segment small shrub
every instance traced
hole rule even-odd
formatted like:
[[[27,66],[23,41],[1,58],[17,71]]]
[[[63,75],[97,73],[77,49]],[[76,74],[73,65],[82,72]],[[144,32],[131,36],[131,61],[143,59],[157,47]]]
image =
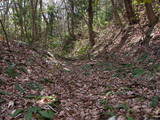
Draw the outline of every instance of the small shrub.
[[[158,96],[153,96],[151,99],[151,105],[150,103],[151,107],[156,108],[158,105],[160,101],[160,97]]]
[[[15,78],[20,74],[16,71],[16,65],[14,64],[12,64],[8,66],[6,70],[6,74],[10,77]]]

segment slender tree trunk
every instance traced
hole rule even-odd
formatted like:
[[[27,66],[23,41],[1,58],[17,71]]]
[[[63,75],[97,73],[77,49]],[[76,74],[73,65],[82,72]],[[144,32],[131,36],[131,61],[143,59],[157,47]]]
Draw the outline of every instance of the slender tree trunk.
[[[122,23],[119,15],[117,9],[115,5],[114,0],[111,0],[113,11],[113,18],[114,16],[113,20],[114,18],[114,23],[117,25],[122,26]]]
[[[71,32],[70,21],[69,17],[69,13],[67,13],[67,30],[70,36],[71,36],[72,33]]]
[[[53,24],[54,18],[53,13],[48,14],[49,16],[49,35],[52,36],[53,34]]]
[[[74,30],[75,25],[74,22],[75,24],[74,19],[75,15],[74,10],[74,0],[70,0],[71,14],[71,34],[73,41],[75,39],[75,35]]]
[[[23,11],[23,4],[21,0],[19,4],[18,3],[19,7],[20,11],[19,9],[20,14],[20,18],[18,19],[20,19],[20,23],[21,33],[21,38],[23,41],[24,35],[24,24],[23,19],[24,21],[23,16],[24,18]]]
[[[31,8],[32,20],[32,42],[38,41],[37,40],[37,26],[36,22],[37,18],[37,4],[38,0],[30,0],[31,4]]]
[[[92,3],[93,5],[93,0],[88,0],[88,29],[89,35],[89,39],[91,46],[94,46],[95,44],[94,37],[93,24],[93,8]]]
[[[39,12],[39,30],[38,31],[39,39],[41,39],[42,27],[41,23],[42,25],[42,12]],[[42,9],[43,7],[43,1],[41,0],[39,0],[40,10],[40,11],[44,10]]]
[[[27,35],[26,31],[25,30],[26,25],[25,27],[26,17],[26,15],[24,13],[26,5],[26,2],[22,0],[21,0],[18,2],[17,2],[14,0],[13,0],[14,2],[14,7],[12,7],[13,13],[16,14],[21,14],[19,16],[15,16],[18,18],[18,25],[20,28],[21,35],[20,39],[23,40],[24,37],[25,39],[25,35]]]
[[[151,26],[155,24],[156,22],[157,24],[158,18],[155,14],[153,10],[152,5],[151,3],[145,3],[145,5],[147,17]]]
[[[135,14],[134,10],[132,6],[132,0],[124,0],[125,10],[126,8],[126,13],[129,23],[130,24],[134,24],[138,23],[138,21]]]
[[[43,4],[42,0],[40,2],[40,10],[44,21],[46,25],[46,26],[43,36],[42,35],[40,36],[44,38],[41,38],[43,46],[45,49],[48,49],[47,45],[48,41],[49,25],[49,22],[43,11]]]
[[[11,50],[9,42],[8,36],[3,23],[1,19],[0,18],[0,23],[5,36],[5,38],[7,45],[9,51],[11,52]]]

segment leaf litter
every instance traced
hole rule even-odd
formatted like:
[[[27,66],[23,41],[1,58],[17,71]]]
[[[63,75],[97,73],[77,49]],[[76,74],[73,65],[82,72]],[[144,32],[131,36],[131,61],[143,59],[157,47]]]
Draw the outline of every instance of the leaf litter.
[[[131,120],[160,119],[160,96],[159,67],[159,61],[153,58],[156,61],[155,64],[141,63],[149,58],[148,56],[138,57],[139,62],[130,61],[124,56],[120,58],[122,62],[120,64],[115,61],[103,61],[97,60],[93,61],[87,60],[75,61],[59,68],[55,67],[56,65],[52,64],[33,50],[28,50],[27,46],[19,46],[13,42],[11,46],[13,52],[9,54],[6,50],[6,46],[2,45],[0,52],[1,52],[0,63],[1,69],[0,78],[1,82],[0,89],[0,119],[5,120],[19,120],[21,119],[32,120],[33,117],[36,120],[46,119],[63,120]],[[14,58],[8,57],[10,56],[14,56]],[[153,63],[151,59],[150,63]]]

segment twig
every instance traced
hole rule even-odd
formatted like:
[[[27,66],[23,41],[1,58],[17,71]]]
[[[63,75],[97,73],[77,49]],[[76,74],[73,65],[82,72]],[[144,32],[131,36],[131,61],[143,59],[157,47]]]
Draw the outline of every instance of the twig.
[[[54,109],[54,108],[49,105],[48,106],[49,108],[56,113],[58,112]]]

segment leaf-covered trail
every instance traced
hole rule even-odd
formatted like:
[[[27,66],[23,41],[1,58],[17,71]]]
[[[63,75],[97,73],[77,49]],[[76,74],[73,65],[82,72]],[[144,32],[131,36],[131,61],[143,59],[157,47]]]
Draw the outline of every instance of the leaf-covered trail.
[[[115,120],[132,120],[133,117],[136,120],[158,120],[160,113],[160,73],[160,61],[152,56],[143,54],[134,59],[136,61],[130,61],[122,57],[118,57],[122,60],[116,59],[112,59],[109,61],[98,60],[92,61],[87,60],[67,61],[65,66],[59,66],[59,69],[54,69],[56,68],[55,64],[51,61],[32,50],[28,50],[27,47],[18,45],[13,42],[12,48],[13,52],[9,53],[1,42],[2,49],[0,55],[0,120],[23,120],[30,107],[37,106],[37,100],[38,100],[45,96],[57,95],[60,102],[60,104],[54,108],[57,113],[53,120],[106,120],[113,116],[118,118]],[[18,109],[23,109],[24,112],[13,117],[9,115]],[[36,115],[40,113],[32,113],[34,119],[39,120]],[[10,56],[14,56],[14,59],[11,59]],[[42,106],[42,110],[46,109]]]
[[[70,69],[70,71],[64,70],[63,68],[55,71],[55,65],[46,61],[49,58],[43,58],[33,50],[29,50],[26,46],[19,45],[14,43],[11,47],[14,51],[11,53],[7,52],[6,46],[2,45],[2,51],[0,61],[0,66],[2,66],[0,76],[0,82],[3,82],[0,85],[0,100],[0,112],[1,114],[0,119],[5,120],[10,120],[14,119],[18,120],[23,119],[31,106],[37,106],[37,99],[40,96],[49,96],[54,94],[57,95],[60,101],[60,106],[57,106],[58,110],[56,107],[57,114],[55,120],[98,120],[100,116],[101,109],[99,102],[103,93],[105,86],[104,86],[109,77],[109,72],[105,72],[99,71],[97,67],[95,67],[95,63],[91,63],[88,61],[79,61],[68,63],[67,62],[66,67]],[[23,109],[24,111],[21,115],[21,113],[14,117],[11,117],[10,114],[14,113],[14,111],[19,109]],[[13,60],[8,56],[10,55],[14,56]],[[20,49],[14,49],[18,47]]]
[[[57,86],[61,86],[57,90],[61,100],[61,110],[57,116],[56,120],[105,120],[113,116],[117,116],[117,120],[127,120],[132,118],[137,120],[150,119],[156,120],[158,115],[160,111],[158,103],[159,87],[159,83],[155,84],[150,83],[153,81],[148,81],[142,77],[139,79],[131,77],[130,72],[124,78],[120,79],[121,76],[115,76],[115,72],[112,71],[113,68],[107,67],[113,64],[105,61],[98,62],[98,61],[93,62],[89,61],[80,62],[76,62],[72,64],[67,65],[70,70],[70,72],[65,71],[61,72],[61,75],[57,82]],[[116,69],[120,70],[122,66],[118,65]],[[123,71],[122,69],[122,74],[125,74],[125,67]]]
[[[61,75],[61,79],[60,79],[56,82],[59,84],[61,84],[61,88],[57,89],[58,90],[57,93],[59,93],[61,97],[61,107],[62,109],[57,118],[57,120],[59,119],[62,120],[62,119],[67,120],[98,120],[100,116],[100,111],[102,110],[99,104],[99,100],[101,99],[101,96],[104,91],[104,83],[107,79],[108,74],[104,75],[106,76],[106,78],[102,78],[105,76],[100,72],[90,71],[90,73],[87,72],[89,71],[85,71],[84,72],[83,67],[86,67],[86,69],[90,69],[86,66],[81,64],[77,65],[70,65],[70,72],[62,72]],[[95,65],[93,64],[92,64],[90,65]],[[95,72],[94,73],[94,74],[91,73]]]

